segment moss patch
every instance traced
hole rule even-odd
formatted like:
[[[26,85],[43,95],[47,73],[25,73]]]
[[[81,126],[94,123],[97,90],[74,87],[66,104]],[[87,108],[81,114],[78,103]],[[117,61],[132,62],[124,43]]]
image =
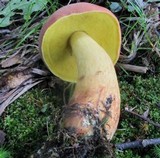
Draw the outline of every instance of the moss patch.
[[[53,139],[53,135],[56,136],[57,130],[57,126],[59,122],[61,110],[63,103],[63,88],[58,85],[57,87],[53,88],[44,88],[38,87],[28,92],[15,102],[7,108],[0,121],[0,127],[7,135],[5,145],[11,152],[13,157],[19,158],[26,157],[35,150],[39,149],[44,141],[48,140]],[[140,76],[132,76],[124,75],[123,78],[119,78],[120,82],[121,96],[122,101],[121,106],[121,116],[119,126],[112,143],[117,143],[131,141],[138,139],[155,138],[160,136],[160,130],[144,121],[124,111],[125,106],[135,107],[134,111],[142,115],[149,107],[149,113],[148,117],[156,122],[160,122],[160,114],[159,110],[160,96],[159,90],[160,80],[160,76],[151,76],[147,78]],[[131,150],[127,150],[123,152],[115,151],[116,158],[133,157],[133,156],[137,158],[141,157],[152,156],[152,148],[146,148],[148,149]]]
[[[15,102],[12,104],[10,106],[3,115],[1,120],[0,121],[0,129],[4,129],[3,130],[7,135],[6,139],[7,138],[5,146],[12,152],[13,156],[17,158],[20,157],[25,157],[31,152],[39,146],[44,141],[50,138],[50,136],[54,129],[55,124],[57,123],[56,120],[56,115],[59,111],[59,107],[61,98],[62,97],[56,96],[56,92],[55,89],[45,88],[47,89],[36,88],[28,92]]]
[[[123,75],[123,79],[124,80],[120,81],[121,97],[122,100],[121,105],[121,116],[119,126],[113,140],[113,143],[121,143],[129,141],[133,141],[139,139],[155,138],[160,137],[160,129],[137,117],[131,114],[126,112],[124,109],[128,106],[136,109],[132,110],[141,115],[148,109],[149,109],[149,112],[148,117],[155,122],[159,122],[160,124],[160,109],[159,105],[160,101],[160,75],[154,76],[152,76],[144,77],[136,75],[138,76],[133,76],[127,77],[127,80],[125,80]],[[152,153],[149,147],[148,149],[131,150],[127,150],[123,152],[120,152],[116,151],[117,158],[122,157],[122,158],[127,156],[130,157],[136,157],[136,155],[139,157],[143,156],[144,157],[148,155],[152,157]]]

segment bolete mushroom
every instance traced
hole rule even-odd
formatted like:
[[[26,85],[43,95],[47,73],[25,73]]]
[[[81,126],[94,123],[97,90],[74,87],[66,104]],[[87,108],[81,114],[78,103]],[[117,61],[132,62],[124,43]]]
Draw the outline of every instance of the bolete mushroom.
[[[67,106],[64,110],[63,119],[63,127],[74,133],[78,136],[93,136],[96,128],[100,129],[100,133],[106,132],[107,139],[111,139],[117,128],[120,112],[120,95],[118,83],[114,65],[117,62],[120,50],[121,40],[121,33],[119,23],[115,15],[105,8],[92,4],[83,2],[64,6],[52,14],[42,28],[40,34],[40,48],[42,57],[45,63],[51,72],[63,80],[76,83],[76,86],[72,96]]]

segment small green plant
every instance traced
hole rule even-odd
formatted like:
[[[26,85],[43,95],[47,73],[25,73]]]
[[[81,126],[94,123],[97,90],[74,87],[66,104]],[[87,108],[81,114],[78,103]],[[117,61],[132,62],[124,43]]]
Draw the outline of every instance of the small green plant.
[[[156,145],[153,149],[153,153],[155,157],[156,158],[160,158],[160,145]]]
[[[3,148],[0,148],[0,158],[11,158],[11,153],[7,150]]]
[[[1,14],[2,18],[0,18],[0,27],[5,27],[11,24],[12,23],[11,18],[16,14],[21,14],[20,11],[22,11],[23,17],[25,21],[29,21],[27,20],[31,19],[31,14],[34,12],[43,10],[46,5],[48,1],[49,0],[38,0],[40,1],[34,0],[30,1],[22,0],[11,0],[5,7],[5,8],[0,11],[0,16]]]

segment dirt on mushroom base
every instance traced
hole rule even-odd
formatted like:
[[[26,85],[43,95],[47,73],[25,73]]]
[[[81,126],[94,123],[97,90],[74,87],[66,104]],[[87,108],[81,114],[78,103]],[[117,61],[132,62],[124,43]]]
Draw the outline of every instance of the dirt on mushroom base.
[[[38,157],[45,158],[71,158],[75,157],[82,158],[93,158],[93,156],[107,156],[107,158],[114,158],[113,145],[106,139],[106,135],[102,135],[100,132],[98,125],[94,130],[95,132],[93,136],[86,139],[87,138],[78,137],[70,133],[64,129],[58,129],[60,130],[56,133],[54,133],[55,138],[51,141],[45,142],[41,148],[29,157],[32,158],[40,158]]]
[[[107,132],[103,126],[104,126],[111,114],[107,113],[106,112],[105,120],[100,121],[98,117],[92,109],[81,109],[81,105],[76,104],[73,109],[67,108],[68,109],[63,108],[63,112],[60,117],[61,118],[62,118],[66,117],[67,113],[67,109],[68,110],[74,111],[72,112],[81,111],[81,115],[82,115],[91,122],[87,122],[93,125],[92,123],[94,122],[94,132],[92,136],[78,136],[74,128],[67,129],[61,128],[61,124],[64,120],[62,119],[61,120],[56,130],[56,131],[52,137],[53,137],[52,141],[46,141],[40,149],[30,156],[30,158],[40,158],[38,157],[45,158],[70,158],[74,157],[83,158],[91,158],[94,156],[106,156],[109,158],[114,158],[113,146],[107,139]],[[107,104],[111,105],[112,101],[109,96],[107,99]],[[70,111],[69,114],[71,114]]]

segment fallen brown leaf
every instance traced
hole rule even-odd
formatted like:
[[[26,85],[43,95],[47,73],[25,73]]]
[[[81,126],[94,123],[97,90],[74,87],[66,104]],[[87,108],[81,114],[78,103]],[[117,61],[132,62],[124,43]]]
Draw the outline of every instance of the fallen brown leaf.
[[[12,72],[2,77],[0,81],[0,90],[1,88],[0,92],[6,92],[4,91],[9,90],[17,87],[23,83],[25,81],[34,76],[31,74],[29,74],[29,71],[27,74],[27,69],[26,71],[20,72]]]
[[[33,79],[27,80],[27,81],[23,83],[24,84],[20,86],[12,90],[11,89],[10,95],[8,94],[4,101],[0,104],[0,117],[6,108],[7,107],[14,101],[30,89],[36,85],[40,83],[45,79],[43,78],[39,79],[38,78],[38,82],[37,79]]]
[[[10,67],[14,65],[19,64],[22,62],[21,58],[22,57],[18,54],[15,55],[10,57],[5,60],[4,59],[1,63],[1,67],[4,68]]]

